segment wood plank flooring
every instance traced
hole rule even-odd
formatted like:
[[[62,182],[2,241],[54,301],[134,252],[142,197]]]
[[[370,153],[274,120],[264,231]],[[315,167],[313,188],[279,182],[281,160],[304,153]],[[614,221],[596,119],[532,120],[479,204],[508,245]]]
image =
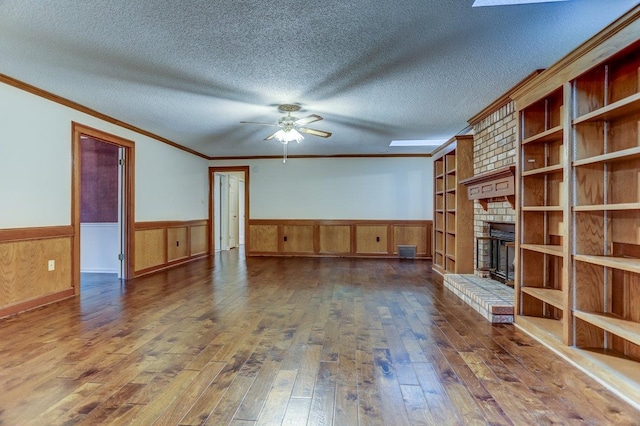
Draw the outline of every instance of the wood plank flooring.
[[[122,284],[109,276],[85,277],[82,296],[0,321],[0,425],[124,424],[129,425],[449,425],[640,424],[640,413],[510,325],[491,325],[440,285],[431,281],[430,262],[356,259],[244,258],[235,250]]]

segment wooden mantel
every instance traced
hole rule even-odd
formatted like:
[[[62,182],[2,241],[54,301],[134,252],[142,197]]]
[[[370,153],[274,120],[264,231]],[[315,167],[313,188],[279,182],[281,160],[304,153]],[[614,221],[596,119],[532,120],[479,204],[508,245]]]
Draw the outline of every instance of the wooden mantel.
[[[514,210],[515,208],[515,166],[512,165],[474,176],[461,181],[467,188],[469,200],[478,200],[484,210],[487,210],[488,204],[492,202],[499,202],[508,201]]]

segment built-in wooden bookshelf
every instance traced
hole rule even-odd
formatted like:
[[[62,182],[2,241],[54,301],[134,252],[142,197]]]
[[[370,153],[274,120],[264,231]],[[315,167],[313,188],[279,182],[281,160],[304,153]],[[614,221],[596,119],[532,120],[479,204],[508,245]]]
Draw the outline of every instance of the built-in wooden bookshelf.
[[[640,155],[640,42],[637,42],[571,81],[571,89],[575,102],[572,118],[573,148],[573,191],[575,202],[572,218],[575,237],[574,251],[575,311],[575,345],[580,348],[611,351],[621,356],[640,361]]]
[[[519,114],[517,187],[518,191],[518,219],[516,235],[516,324],[640,408],[640,37],[640,5],[513,94]]]
[[[517,234],[518,266],[517,288],[518,315],[536,317],[538,323],[558,323],[547,328],[551,332],[558,333],[557,339],[569,343],[570,310],[565,304],[568,287],[568,266],[563,253],[563,247],[566,240],[566,227],[568,212],[565,180],[567,165],[567,154],[563,128],[564,104],[564,91],[561,87],[520,110],[519,134],[519,201]]]
[[[469,135],[454,136],[433,153],[434,159],[434,238],[433,269],[440,274],[451,273],[473,273],[473,257],[467,254],[473,252],[473,202],[468,199],[466,190],[459,182],[473,175],[473,137]]]

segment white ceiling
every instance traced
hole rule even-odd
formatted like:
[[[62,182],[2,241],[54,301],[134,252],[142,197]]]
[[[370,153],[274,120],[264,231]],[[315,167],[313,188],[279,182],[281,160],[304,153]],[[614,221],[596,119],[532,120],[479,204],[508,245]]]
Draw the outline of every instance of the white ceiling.
[[[243,120],[275,123],[280,116],[277,104],[298,103],[303,107],[299,116],[316,113],[325,119],[308,126],[334,133],[329,140],[307,135],[301,144],[290,147],[289,155],[391,154],[422,153],[425,147],[388,147],[393,139],[447,139],[467,126],[467,120],[536,69],[549,66],[637,4],[637,0],[575,0],[556,3],[471,8],[473,0],[309,0],[302,2],[287,0],[83,0],[0,0],[0,72],[161,136],[211,157],[282,155],[280,143],[261,141],[273,128],[238,123]]]

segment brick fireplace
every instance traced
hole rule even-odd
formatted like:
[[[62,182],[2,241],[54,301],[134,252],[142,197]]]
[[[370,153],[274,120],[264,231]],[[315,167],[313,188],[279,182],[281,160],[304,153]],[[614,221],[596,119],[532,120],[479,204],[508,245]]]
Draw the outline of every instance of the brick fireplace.
[[[517,115],[514,103],[507,98],[498,106],[494,105],[491,109],[485,110],[469,121],[474,130],[474,176],[486,174],[515,165],[516,148],[515,150]],[[494,199],[487,203],[476,200],[474,204],[474,226],[475,246],[474,255],[475,275],[482,277],[490,277],[489,267],[492,244],[488,238],[490,237],[489,227],[490,223],[514,223],[516,218],[515,211],[511,203],[506,199]]]
[[[512,282],[514,277],[513,260],[515,256],[514,236],[516,215],[515,208],[515,177],[517,113],[514,102],[510,99],[511,93],[541,72],[536,71],[471,119],[469,123],[473,128],[474,139],[473,148],[473,177],[461,181],[467,188],[469,198],[474,200],[473,224],[474,228],[474,274],[444,274],[444,286],[493,323],[511,323],[514,318],[514,289],[501,284],[497,281]],[[490,258],[493,251],[494,259]]]

